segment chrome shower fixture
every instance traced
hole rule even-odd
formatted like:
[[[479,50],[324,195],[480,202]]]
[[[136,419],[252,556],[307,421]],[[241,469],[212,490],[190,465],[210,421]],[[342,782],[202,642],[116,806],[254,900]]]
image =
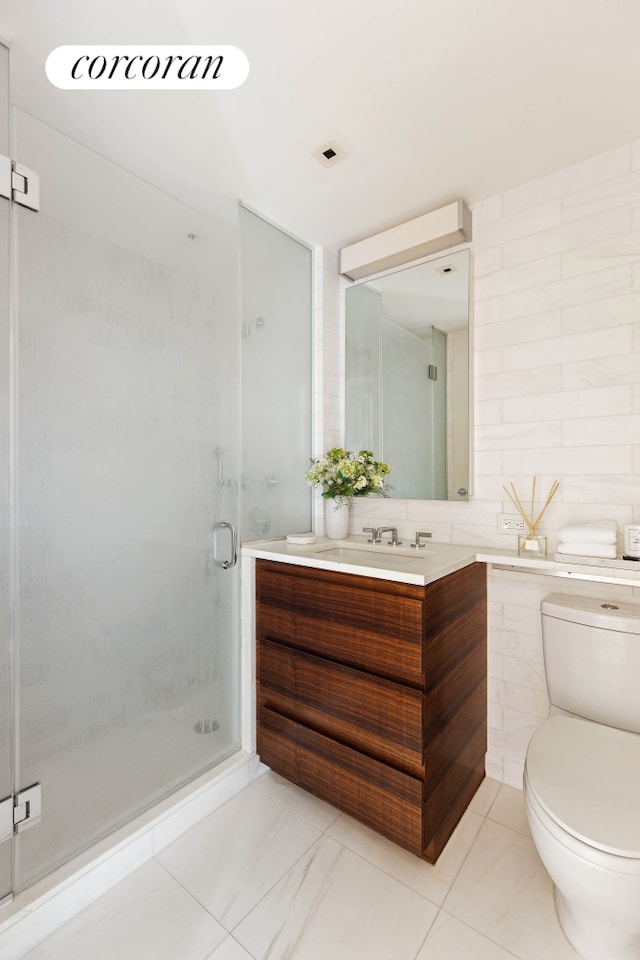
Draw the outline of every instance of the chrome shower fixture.
[[[258,316],[255,320],[242,322],[242,337],[246,339],[251,335],[254,329],[262,329],[265,325],[266,322],[264,317]]]

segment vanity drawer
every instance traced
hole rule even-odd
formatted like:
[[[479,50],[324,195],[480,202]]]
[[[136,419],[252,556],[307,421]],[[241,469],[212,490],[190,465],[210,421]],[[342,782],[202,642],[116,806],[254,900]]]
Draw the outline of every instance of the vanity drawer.
[[[258,749],[262,761],[277,772],[376,830],[383,835],[419,856],[423,853],[422,815],[423,785],[420,780],[359,752],[267,708],[261,710],[261,719]]]
[[[283,641],[297,648],[394,679],[420,686],[424,683],[423,637],[424,633],[424,588],[369,578],[257,561],[256,572],[258,637]]]
[[[423,776],[423,693],[417,689],[391,681],[263,639],[259,647],[259,706],[265,706],[292,717],[317,730],[417,776]]]

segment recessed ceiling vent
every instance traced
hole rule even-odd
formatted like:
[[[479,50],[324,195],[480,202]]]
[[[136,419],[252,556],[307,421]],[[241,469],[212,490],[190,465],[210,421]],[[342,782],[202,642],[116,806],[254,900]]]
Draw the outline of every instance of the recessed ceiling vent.
[[[325,144],[312,151],[312,155],[325,167],[333,166],[346,156],[345,151],[334,141]]]

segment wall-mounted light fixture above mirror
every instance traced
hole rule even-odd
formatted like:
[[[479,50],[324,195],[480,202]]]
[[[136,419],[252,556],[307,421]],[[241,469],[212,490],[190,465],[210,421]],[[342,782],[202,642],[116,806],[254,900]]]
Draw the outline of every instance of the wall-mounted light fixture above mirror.
[[[340,273],[352,280],[357,280],[413,262],[472,239],[472,213],[461,199],[341,249],[340,254]]]
[[[370,449],[392,467],[391,496],[404,499],[467,500],[470,483],[469,294],[470,253],[467,249],[350,286],[346,291],[346,445],[349,450]]]

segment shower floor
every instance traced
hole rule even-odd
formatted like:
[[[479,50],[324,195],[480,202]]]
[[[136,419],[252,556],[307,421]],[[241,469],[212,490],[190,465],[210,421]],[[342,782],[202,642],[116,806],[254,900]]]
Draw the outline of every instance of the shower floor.
[[[211,697],[206,697],[172,711],[130,722],[125,729],[114,730],[111,734],[51,751],[39,760],[37,778],[42,785],[42,820],[17,837],[15,858],[15,890],[22,889],[140,813],[234,752],[238,747],[239,736],[230,731],[221,720],[229,713],[225,705],[218,711],[211,708]],[[212,732],[197,733],[195,727],[202,728]]]

